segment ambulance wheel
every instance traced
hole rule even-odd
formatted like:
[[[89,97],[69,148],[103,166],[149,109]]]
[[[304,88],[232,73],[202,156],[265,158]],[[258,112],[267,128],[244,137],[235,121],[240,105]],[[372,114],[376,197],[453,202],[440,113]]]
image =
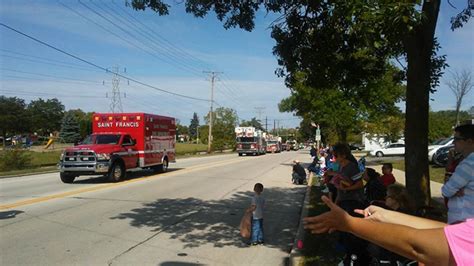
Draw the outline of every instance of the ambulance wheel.
[[[162,164],[157,167],[158,171],[158,172],[163,173],[167,172],[168,170],[168,168],[169,164],[167,159],[164,159],[163,164]]]
[[[75,178],[75,176],[70,174],[64,173],[60,173],[60,178],[63,183],[73,183],[73,182]]]
[[[109,172],[108,177],[109,181],[113,182],[117,182],[121,180],[125,177],[125,170],[122,164],[118,162],[115,162],[112,166]]]

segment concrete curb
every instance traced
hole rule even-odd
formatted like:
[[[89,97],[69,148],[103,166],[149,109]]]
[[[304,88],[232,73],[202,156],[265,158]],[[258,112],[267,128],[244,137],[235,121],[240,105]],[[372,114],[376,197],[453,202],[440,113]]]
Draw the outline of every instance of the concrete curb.
[[[26,176],[37,175],[41,174],[54,173],[59,172],[59,170],[49,170],[47,171],[33,172],[25,173],[21,174],[11,175],[0,176],[0,179],[7,178],[21,177]]]
[[[305,232],[304,228],[303,227],[303,218],[307,216],[308,212],[308,208],[310,199],[311,185],[308,185],[306,191],[304,200],[301,213],[300,220],[298,228],[295,239],[294,240],[293,246],[289,255],[289,265],[292,266],[296,266],[303,265],[304,256],[302,255],[301,251],[298,247],[298,242],[304,240]],[[308,184],[313,184],[313,179],[314,177],[312,176],[309,181]]]

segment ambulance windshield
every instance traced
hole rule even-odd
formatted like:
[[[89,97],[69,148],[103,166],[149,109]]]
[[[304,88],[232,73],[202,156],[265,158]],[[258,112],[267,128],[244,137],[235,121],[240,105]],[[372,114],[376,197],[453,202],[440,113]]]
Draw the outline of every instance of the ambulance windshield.
[[[106,144],[115,145],[119,143],[121,135],[112,134],[108,134],[104,135],[100,134],[102,135],[90,135],[83,140],[85,141],[82,141],[82,144]]]

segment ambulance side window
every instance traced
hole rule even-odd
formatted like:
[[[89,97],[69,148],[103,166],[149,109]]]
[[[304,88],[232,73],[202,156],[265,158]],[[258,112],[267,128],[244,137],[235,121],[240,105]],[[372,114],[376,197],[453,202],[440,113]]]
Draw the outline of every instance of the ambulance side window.
[[[127,146],[131,146],[133,145],[133,141],[131,137],[129,135],[125,135],[123,140],[122,145]]]

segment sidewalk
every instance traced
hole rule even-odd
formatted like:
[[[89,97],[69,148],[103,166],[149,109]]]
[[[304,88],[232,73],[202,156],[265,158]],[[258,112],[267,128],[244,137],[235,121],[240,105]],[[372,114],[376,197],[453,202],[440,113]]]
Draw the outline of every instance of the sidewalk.
[[[430,181],[430,187],[431,195],[432,199],[443,204],[444,204],[444,200],[441,192],[441,188],[443,184],[433,181]],[[397,182],[401,184],[405,185],[405,172],[397,169],[393,169],[393,175],[394,175]],[[377,169],[381,169],[382,165],[376,165],[374,166],[370,166],[373,168],[377,170]]]

